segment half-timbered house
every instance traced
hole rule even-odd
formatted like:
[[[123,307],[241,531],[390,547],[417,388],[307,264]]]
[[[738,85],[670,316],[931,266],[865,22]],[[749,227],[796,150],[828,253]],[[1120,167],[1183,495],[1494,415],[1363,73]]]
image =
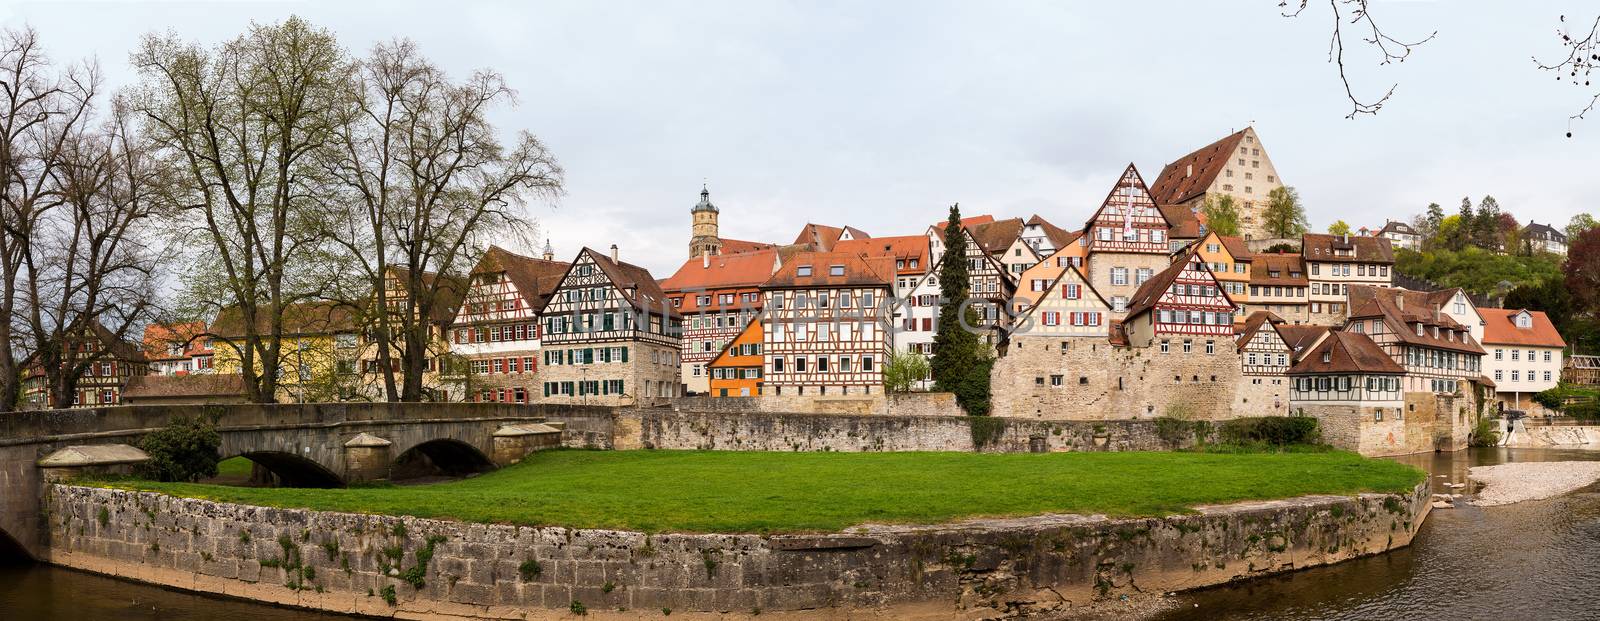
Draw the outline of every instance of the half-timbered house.
[[[734,254],[704,255],[690,259],[660,285],[674,308],[683,315],[683,333],[681,339],[680,382],[686,393],[705,394],[710,390],[707,364],[750,323],[750,319],[762,309],[762,302],[759,288],[781,265],[780,252],[774,248]]]
[[[542,361],[541,330],[538,313],[552,295],[570,263],[523,256],[492,245],[469,274],[466,294],[449,329],[449,344],[453,362],[442,366],[441,381],[451,400],[511,402],[533,402],[540,393],[539,366]]]
[[[994,329],[984,337],[990,345],[998,344],[998,333],[1004,330],[1010,320],[1006,308],[1016,289],[1016,281],[1007,269],[973,232],[975,228],[1001,224],[997,222],[989,222],[973,226],[964,226],[962,230],[966,240],[965,254],[969,275],[969,295],[975,302],[972,307],[982,325]],[[945,226],[940,225],[929,227],[928,233],[936,264],[930,271],[931,282],[919,283],[917,295],[927,295],[928,285],[937,288],[937,278],[945,242]]]
[[[1069,266],[1062,269],[1055,279],[1046,284],[1038,293],[1040,297],[1016,318],[1010,336],[1013,347],[1029,346],[1019,340],[1080,338],[1087,337],[1103,340],[1109,335],[1111,305],[1089,284],[1088,279],[1075,267]]]
[[[1239,310],[1221,286],[1207,264],[1191,252],[1181,257],[1142,285],[1133,295],[1132,302],[1121,325],[1130,345],[1134,347],[1148,347],[1158,343],[1163,352],[1180,345],[1185,353],[1202,344],[1207,353],[1214,353],[1218,342],[1232,338],[1234,334],[1234,316]]]
[[[647,269],[618,260],[614,245],[610,256],[585,247],[572,262],[540,313],[543,328],[541,386],[540,399],[546,402],[609,405],[631,405],[649,400],[678,396],[681,317]]]
[[[1169,266],[1169,232],[1171,224],[1152,199],[1135,166],[1130,164],[1085,226],[1084,231],[1087,238],[1087,273],[1093,286],[1111,302],[1114,315],[1120,320],[1128,310],[1135,292],[1152,277]]]
[[[1292,382],[1291,400],[1298,412],[1318,419],[1324,439],[1335,446],[1367,455],[1404,453],[1405,441],[1403,380],[1406,371],[1365,334],[1328,330],[1307,349],[1287,372]]]
[[[1023,272],[1011,301],[1012,316],[1019,315],[1043,297],[1052,283],[1069,267],[1076,268],[1081,274],[1086,268],[1084,261],[1087,241],[1080,232],[1073,232],[1063,238],[1053,252],[1045,256],[1037,263]]]
[[[1420,296],[1410,296],[1400,289],[1377,289],[1374,296],[1352,312],[1342,331],[1366,334],[1386,354],[1406,371],[1405,392],[1467,393],[1466,383],[1479,381],[1483,370],[1482,361],[1485,351],[1472,336],[1470,328],[1461,324],[1435,307],[1418,303]]]
[[[883,368],[892,348],[890,316],[883,298],[891,294],[895,271],[892,258],[883,257],[872,258],[850,253],[803,252],[795,255],[762,287],[766,319],[763,323],[764,389],[775,395],[877,394],[883,390]]]
[[[1258,311],[1253,313],[1246,319],[1242,330],[1235,340],[1241,356],[1241,371],[1250,383],[1280,383],[1282,378],[1293,362],[1294,352],[1278,328],[1285,321],[1270,312]]]
[[[34,409],[62,407],[89,407],[121,404],[124,390],[130,378],[147,375],[149,371],[148,361],[140,349],[97,321],[66,336],[63,350],[65,354],[59,362],[64,372],[79,374],[70,404],[56,404],[44,367],[35,356],[26,367],[22,390],[22,400],[27,407]]]
[[[762,351],[764,335],[761,319],[758,315],[751,318],[739,334],[725,345],[707,365],[708,391],[711,397],[746,397],[763,395],[763,376],[764,360]]]
[[[1263,311],[1272,313],[1290,324],[1301,324],[1310,322],[1308,289],[1309,283],[1301,256],[1297,254],[1277,253],[1259,253],[1252,256],[1248,300],[1242,304],[1249,312]]]

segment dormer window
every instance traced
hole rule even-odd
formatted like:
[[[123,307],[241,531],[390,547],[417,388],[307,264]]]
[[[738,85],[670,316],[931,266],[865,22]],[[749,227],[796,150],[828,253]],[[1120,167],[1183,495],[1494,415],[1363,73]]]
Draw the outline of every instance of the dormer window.
[[[844,266],[840,265],[830,265],[829,272],[830,276],[844,276]]]
[[[1322,353],[1321,359],[1323,363],[1331,363],[1331,351],[1326,351]]]
[[[808,265],[801,265],[797,267],[796,272],[797,276],[808,277],[812,275],[812,266]]]
[[[1532,328],[1532,321],[1531,314],[1525,311],[1523,311],[1516,316],[1515,321],[1515,325],[1519,328]]]
[[[1424,326],[1419,322],[1415,324],[1415,332],[1418,337],[1424,336]]]

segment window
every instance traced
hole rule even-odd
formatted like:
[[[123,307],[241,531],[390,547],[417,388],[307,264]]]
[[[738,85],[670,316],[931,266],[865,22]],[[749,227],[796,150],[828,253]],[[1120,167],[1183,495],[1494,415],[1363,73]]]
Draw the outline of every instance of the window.
[[[873,356],[863,356],[861,362],[861,370],[864,372],[873,372]]]
[[[1162,353],[1170,353],[1170,341],[1166,340],[1161,340],[1159,344],[1159,351]]]
[[[1128,270],[1124,267],[1113,267],[1110,271],[1112,285],[1128,285]]]
[[[1206,340],[1206,354],[1215,354],[1215,342],[1212,340]]]
[[[1182,349],[1183,353],[1192,353],[1192,341],[1188,339],[1184,339],[1182,343]]]
[[[796,275],[803,277],[808,277],[812,275],[812,266],[808,265],[801,265],[796,267]]]
[[[830,265],[829,272],[830,276],[844,276],[844,266],[840,265]]]
[[[1112,301],[1113,312],[1121,313],[1126,312],[1127,306],[1127,298],[1122,296],[1116,296],[1112,298]]]
[[[1139,268],[1136,273],[1136,279],[1135,284],[1141,285],[1153,276],[1153,270],[1150,268]]]

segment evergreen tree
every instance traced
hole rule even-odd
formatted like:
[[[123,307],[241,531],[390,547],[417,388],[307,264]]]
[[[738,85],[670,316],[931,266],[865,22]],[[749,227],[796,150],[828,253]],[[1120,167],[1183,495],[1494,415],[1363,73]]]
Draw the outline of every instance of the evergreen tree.
[[[1471,220],[1471,225],[1472,244],[1485,250],[1492,251],[1497,251],[1501,249],[1500,218],[1501,212],[1497,202],[1492,196],[1485,196],[1480,202],[1475,215]]]
[[[1240,235],[1239,216],[1233,196],[1222,194],[1214,194],[1207,197],[1201,211],[1204,216],[1207,229],[1225,236],[1236,236]]]
[[[977,315],[968,303],[970,295],[970,275],[966,257],[967,239],[960,221],[959,204],[951,206],[945,230],[945,246],[940,263],[939,280],[942,298],[931,366],[936,390],[954,393],[958,403],[971,415],[987,415],[989,404],[989,360],[983,345],[975,331],[979,323]]]
[[[1454,251],[1460,251],[1470,244],[1474,228],[1475,216],[1472,204],[1469,197],[1463,197],[1456,226],[1449,230],[1444,240],[1444,244],[1447,249]]]
[[[1289,186],[1282,186],[1272,190],[1269,194],[1269,203],[1263,214],[1263,227],[1271,238],[1298,238],[1309,229],[1304,208],[1295,189]]]
[[[1436,241],[1435,238],[1439,233],[1440,225],[1444,218],[1442,208],[1437,202],[1429,203],[1423,223],[1423,230],[1419,231],[1422,235],[1425,242],[1431,243]]]

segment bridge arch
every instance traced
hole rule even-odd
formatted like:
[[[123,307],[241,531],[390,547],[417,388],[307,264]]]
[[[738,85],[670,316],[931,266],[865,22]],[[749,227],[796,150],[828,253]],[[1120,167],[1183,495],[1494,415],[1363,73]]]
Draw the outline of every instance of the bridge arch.
[[[0,566],[29,563],[34,560],[32,554],[3,529],[0,529]]]
[[[278,485],[284,487],[319,488],[345,487],[345,482],[339,475],[316,461],[293,453],[278,451],[246,451],[236,455],[245,458],[267,470],[274,476]]]
[[[402,479],[435,476],[457,477],[486,472],[495,469],[495,465],[482,450],[470,443],[455,438],[438,438],[419,443],[396,455],[391,471],[391,479]]]

